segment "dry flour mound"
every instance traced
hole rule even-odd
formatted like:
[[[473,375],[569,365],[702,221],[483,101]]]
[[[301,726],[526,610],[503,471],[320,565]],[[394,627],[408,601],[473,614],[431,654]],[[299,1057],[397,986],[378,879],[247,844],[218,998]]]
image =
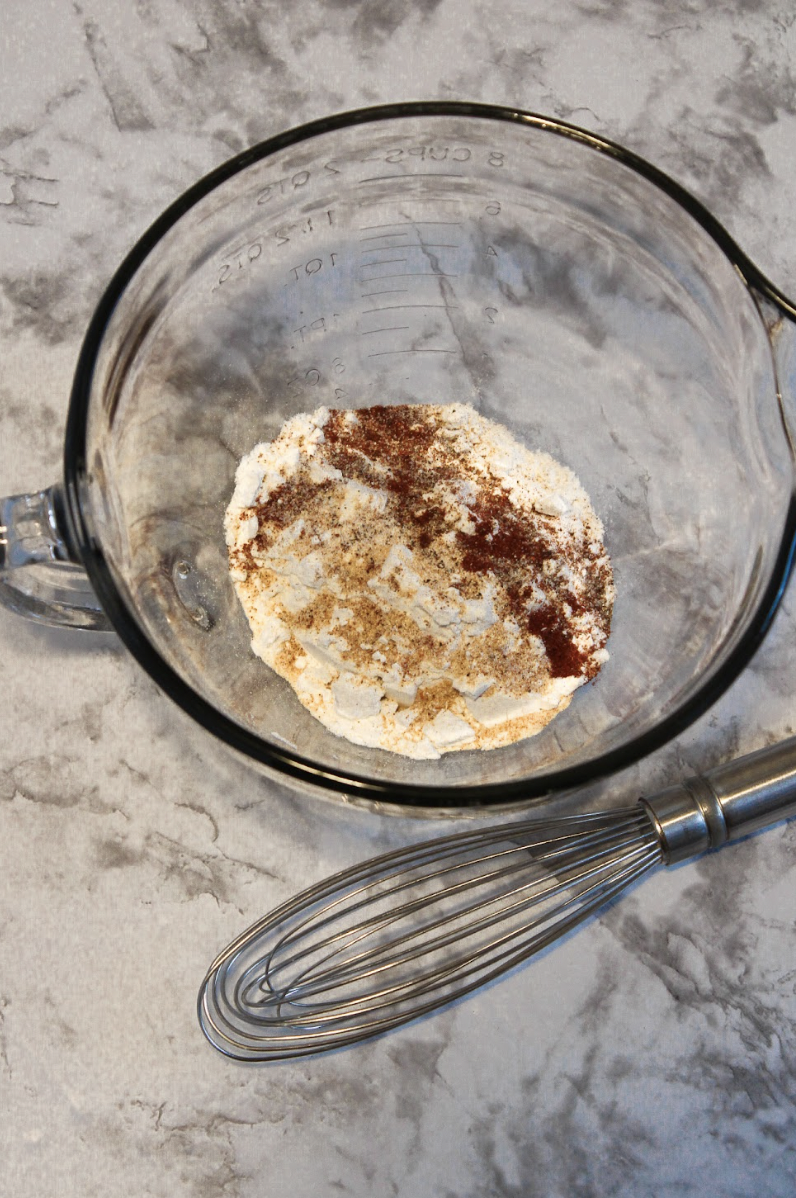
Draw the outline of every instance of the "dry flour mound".
[[[289,419],[274,442],[259,444],[241,461],[225,522],[231,577],[249,621],[254,652],[291,684],[299,699],[329,730],[354,742],[422,759],[449,751],[503,746],[536,733],[569,704],[573,691],[595,676],[606,659],[614,590],[601,524],[576,476],[545,453],[530,452],[503,427],[463,404],[376,406],[352,411],[321,409]]]

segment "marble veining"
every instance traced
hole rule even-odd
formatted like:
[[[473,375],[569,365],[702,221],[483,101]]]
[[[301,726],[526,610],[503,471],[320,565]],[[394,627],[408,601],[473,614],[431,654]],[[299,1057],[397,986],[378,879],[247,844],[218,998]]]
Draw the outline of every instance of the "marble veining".
[[[255,1198],[282,1194],[473,1198],[655,1198],[790,1198],[796,1187],[796,978],[793,897],[796,886],[796,824],[784,825],[694,863],[656,874],[536,962],[451,1010],[355,1050],[283,1066],[250,1069],[223,1061],[200,1037],[194,1011],[196,989],[214,953],[260,912],[328,872],[429,831],[427,826],[316,802],[258,778],[214,746],[156,690],[114,638],[41,630],[0,610],[0,1102],[3,1110],[0,1191],[22,1198],[53,1192],[76,1198]],[[786,0],[331,0],[302,0],[291,8],[272,0],[10,1],[0,17],[0,486],[4,495],[37,488],[57,479],[71,375],[88,318],[118,261],[155,216],[191,182],[241,148],[300,121],[364,104],[425,97],[472,99],[522,106],[581,124],[639,151],[693,190],[785,292],[796,292],[796,13]],[[762,649],[730,692],[686,734],[626,773],[559,801],[564,810],[615,803],[794,732],[795,602],[791,588]]]

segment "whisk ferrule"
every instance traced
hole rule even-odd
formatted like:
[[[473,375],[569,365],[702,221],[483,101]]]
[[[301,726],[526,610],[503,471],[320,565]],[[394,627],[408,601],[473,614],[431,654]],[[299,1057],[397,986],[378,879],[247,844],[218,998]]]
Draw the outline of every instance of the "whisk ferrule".
[[[717,767],[641,801],[659,837],[665,865],[674,864],[796,814],[796,736]]]
[[[701,854],[726,842],[728,838],[728,830],[721,804],[709,784],[702,778],[694,777],[681,784],[670,787],[649,798],[641,798],[641,803],[652,822],[661,843],[664,865],[671,865]]]

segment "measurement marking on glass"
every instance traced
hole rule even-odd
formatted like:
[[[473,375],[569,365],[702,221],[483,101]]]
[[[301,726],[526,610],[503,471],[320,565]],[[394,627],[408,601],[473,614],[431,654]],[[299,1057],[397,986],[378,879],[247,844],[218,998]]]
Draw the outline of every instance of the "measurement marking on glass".
[[[373,357],[409,353],[429,353],[454,354],[458,351],[451,349],[439,349],[431,348],[419,349],[410,348],[404,349],[385,351],[370,354],[366,355],[370,358]]]
[[[381,295],[397,294],[402,293],[408,293],[409,288],[394,288],[392,289],[385,289],[377,292],[361,293],[361,298],[369,298]]]
[[[439,304],[401,304],[399,305],[387,305],[367,310],[363,310],[363,314],[374,312],[389,310],[400,310],[412,308],[454,310],[458,310],[459,305]]]
[[[404,241],[399,244],[395,243],[377,246],[365,247],[360,251],[360,254],[383,251],[394,251],[395,249],[414,248],[415,243]]]
[[[360,226],[360,231],[372,229],[401,228],[409,228],[413,225],[419,224],[438,225],[444,225],[452,227],[461,227],[461,222],[457,221],[421,220],[406,220],[399,222],[392,222],[384,224],[375,224],[364,226]]]
[[[401,273],[387,274],[375,276],[363,281],[367,282],[384,280],[396,278],[421,277],[436,278],[458,278],[458,274],[453,274],[442,272],[403,272]]]
[[[400,248],[434,249],[435,248],[451,248],[455,249],[460,248],[460,243],[431,243],[420,241],[416,242],[406,242],[400,245],[396,244],[386,245],[374,247],[365,247],[360,252],[361,256],[367,253],[376,252],[393,251]],[[397,261],[406,259],[394,259]]]
[[[405,232],[397,232],[393,233],[385,233],[373,234],[369,236],[360,238],[359,241],[367,241],[378,240],[385,237],[401,237],[405,236]],[[380,226],[365,226],[368,228],[378,227]],[[388,228],[394,226],[384,226]]]
[[[370,196],[366,194],[358,200],[358,208],[363,209],[370,207],[378,207],[383,208],[387,199],[401,199],[406,203],[410,203],[414,205],[429,204],[439,208],[441,200],[439,196],[408,195],[400,194],[386,197],[376,195]],[[407,219],[404,223],[436,223],[432,221],[422,221],[417,217]],[[450,224],[459,222],[435,222]],[[360,230],[366,226],[359,226]],[[403,179],[409,176],[402,176]],[[393,222],[397,224],[402,222]]]
[[[388,326],[384,328],[369,330],[360,330],[360,335],[371,335],[380,333],[384,333],[392,331],[408,331],[410,326]],[[374,310],[379,312],[379,309]]]
[[[409,260],[405,258],[380,259],[369,263],[362,263],[358,269],[365,269],[366,267],[389,264],[404,263]]]
[[[382,176],[368,177],[360,180],[358,185],[374,182],[399,180],[410,180],[419,177],[428,177],[460,179],[466,177],[460,173],[436,172],[413,172]]]

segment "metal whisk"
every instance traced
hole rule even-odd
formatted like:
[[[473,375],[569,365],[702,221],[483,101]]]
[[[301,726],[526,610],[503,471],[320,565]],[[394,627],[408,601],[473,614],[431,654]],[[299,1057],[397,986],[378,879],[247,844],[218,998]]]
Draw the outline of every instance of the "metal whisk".
[[[247,1061],[278,1060],[322,1052],[370,1038],[452,1002],[501,975],[564,935],[659,864],[673,864],[796,813],[796,737],[645,798],[633,807],[595,814],[534,819],[475,829],[384,854],[307,889],[251,926],[227,947],[211,965],[199,994],[199,1020],[209,1042],[229,1057]]]

